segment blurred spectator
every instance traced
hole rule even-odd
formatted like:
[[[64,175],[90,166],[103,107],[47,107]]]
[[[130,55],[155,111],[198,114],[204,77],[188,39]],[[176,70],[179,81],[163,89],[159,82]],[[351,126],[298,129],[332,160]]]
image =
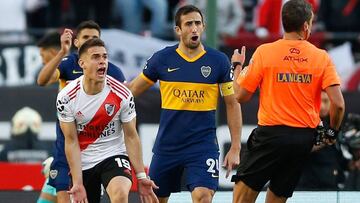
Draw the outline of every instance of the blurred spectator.
[[[173,36],[173,32],[169,33],[169,28],[171,27],[167,19],[168,13],[168,0],[115,0],[115,3],[117,11],[121,15],[123,27],[124,30],[136,34],[140,34],[146,29],[143,22],[143,15],[144,7],[150,10],[151,14],[150,28],[151,36],[159,38],[165,38],[169,37],[169,34]]]
[[[26,0],[10,0],[8,1],[1,1],[0,12],[0,43],[16,43],[27,42],[29,37],[24,33],[26,29]]]
[[[318,16],[318,24],[322,26],[325,31],[332,32],[341,32],[342,36],[345,34],[342,32],[360,32],[360,0],[322,0],[320,4]],[[354,38],[350,40],[352,47],[352,52],[360,52],[360,46],[359,39]],[[339,35],[338,39],[332,40],[331,41],[334,45],[338,45],[344,43],[343,37]]]
[[[322,190],[338,190],[344,188],[345,178],[345,170],[348,170],[347,165],[349,161],[343,157],[341,150],[339,148],[339,143],[324,147],[317,151],[312,152],[308,161],[305,165],[302,176],[299,181],[297,189],[300,190]],[[329,98],[325,92],[322,92],[321,99],[320,116],[326,129],[329,124],[329,118],[330,102]]]
[[[40,131],[42,123],[42,119],[39,113],[33,109],[28,107],[24,107],[15,113],[12,119],[11,140],[5,144],[4,149],[0,153],[0,161],[19,162],[41,162],[49,156],[47,151],[38,140],[38,135]]]
[[[217,23],[217,29],[218,33],[221,38],[228,37],[233,37],[237,35],[240,28],[243,25],[245,17],[245,13],[243,8],[242,5],[242,1],[240,0],[223,0],[221,1],[216,1],[217,9],[216,13]],[[186,0],[181,3],[186,4],[190,4],[194,5],[200,9],[205,15],[206,13],[207,1],[197,0]]]
[[[360,189],[360,132],[360,114],[349,113],[346,119],[342,129],[342,133],[340,134],[339,141],[341,144],[344,156],[345,156],[350,160],[349,165],[349,173],[345,183],[345,190],[355,190],[359,191]]]
[[[30,28],[45,28],[47,25],[47,12],[48,0],[27,0],[26,3],[26,8],[27,26]]]
[[[279,35],[279,38],[282,33],[283,33],[281,23],[281,8],[284,3],[288,1],[286,0],[259,0],[258,3],[256,10],[257,9],[255,16],[255,21],[256,27],[255,34],[260,38],[265,38],[269,36],[270,35]],[[312,4],[314,12],[317,10],[317,0],[307,0]]]
[[[323,23],[326,31],[337,32],[360,32],[360,0],[321,0],[318,15],[318,21]]]
[[[112,6],[113,0],[71,0],[75,15],[75,19],[74,26],[79,24],[84,21],[90,20],[94,20],[95,21],[99,24],[101,28],[109,28],[111,20],[112,14]],[[128,16],[131,18],[139,14],[137,12],[132,14],[132,16]],[[125,0],[131,2],[134,0]],[[127,9],[132,9],[130,8],[124,8]]]

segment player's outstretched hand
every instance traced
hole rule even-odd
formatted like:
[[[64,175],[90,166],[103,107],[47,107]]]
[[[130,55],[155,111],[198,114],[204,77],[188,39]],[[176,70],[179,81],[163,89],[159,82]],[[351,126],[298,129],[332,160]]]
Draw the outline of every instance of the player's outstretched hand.
[[[87,197],[86,195],[86,191],[83,185],[78,185],[74,184],[71,189],[72,190],[68,191],[68,194],[72,195],[72,202],[75,203],[88,203]]]
[[[138,179],[138,190],[141,202],[144,203],[159,203],[159,202],[153,190],[154,189],[158,189],[159,187],[150,179],[148,178]]]
[[[239,165],[240,161],[240,149],[230,148],[230,149],[226,155],[224,159],[223,166],[226,167],[227,170],[225,178],[226,177],[227,179],[231,171]]]

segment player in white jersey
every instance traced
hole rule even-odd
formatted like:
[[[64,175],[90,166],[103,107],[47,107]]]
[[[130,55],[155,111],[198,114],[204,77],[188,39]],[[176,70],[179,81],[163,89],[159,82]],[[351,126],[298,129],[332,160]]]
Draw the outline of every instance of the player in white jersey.
[[[131,173],[130,160],[138,178],[139,194],[143,202],[158,202],[152,189],[158,187],[145,175],[140,142],[135,126],[136,122],[136,116],[134,100],[132,94],[125,86],[106,74],[108,66],[107,52],[101,39],[91,39],[84,43],[79,50],[79,64],[83,70],[84,75],[68,84],[57,96],[57,108],[60,125],[65,137],[65,152],[69,163],[73,186],[69,192],[75,202],[99,202],[101,183],[105,188],[109,195],[111,202],[127,202],[131,184]]]

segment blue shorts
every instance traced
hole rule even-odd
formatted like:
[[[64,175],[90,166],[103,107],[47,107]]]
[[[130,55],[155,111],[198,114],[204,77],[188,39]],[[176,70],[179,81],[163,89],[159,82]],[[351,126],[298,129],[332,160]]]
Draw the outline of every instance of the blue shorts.
[[[160,187],[155,192],[158,197],[169,197],[171,192],[181,192],[181,183],[182,177],[184,174],[185,185],[189,191],[193,191],[197,187],[205,187],[210,189],[216,191],[218,187],[219,169],[219,151],[214,152],[198,153],[183,155],[162,155],[154,154],[150,165],[149,174],[150,178]]]
[[[56,192],[65,191],[69,190],[70,188],[70,184],[71,182],[69,174],[70,174],[70,170],[67,164],[61,164],[58,162],[57,162],[54,160],[51,165],[50,167],[49,178],[49,183],[47,183],[55,188],[56,188]]]

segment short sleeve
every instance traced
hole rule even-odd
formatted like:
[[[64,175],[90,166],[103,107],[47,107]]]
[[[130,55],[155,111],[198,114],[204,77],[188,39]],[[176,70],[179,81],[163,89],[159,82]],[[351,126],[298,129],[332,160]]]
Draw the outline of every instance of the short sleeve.
[[[322,83],[322,89],[324,89],[332,85],[340,85],[340,79],[336,71],[335,65],[334,65],[329,56],[326,52],[326,60],[327,64],[324,70],[323,78]]]
[[[58,95],[56,104],[57,112],[57,116],[60,121],[65,122],[73,122],[75,119],[74,113],[72,111],[70,105],[70,99],[68,95],[62,95],[61,92]]]
[[[231,82],[233,79],[231,70],[231,66],[230,62],[228,58],[225,54],[222,53],[221,56],[221,62],[220,64],[222,72],[221,71],[220,77],[218,83],[224,83]]]
[[[155,83],[159,78],[159,75],[157,70],[160,66],[160,60],[159,53],[156,53],[148,59],[143,69],[143,75],[147,78],[151,80],[151,81]]]
[[[128,98],[123,100],[121,106],[120,117],[120,121],[123,122],[129,122],[136,117],[136,115],[135,104],[133,94],[132,96],[131,92]]]
[[[260,49],[257,49],[250,60],[249,65],[242,70],[239,75],[236,82],[242,87],[249,91],[250,92],[255,92],[257,88],[260,84],[262,80],[263,76],[263,69],[261,60],[261,56],[259,50]]]
[[[124,82],[126,81],[125,77],[123,73],[119,67],[109,62],[108,67],[108,75],[112,76],[115,79],[120,82]]]
[[[68,68],[69,67],[73,67],[74,65],[74,60],[71,56],[71,55],[64,57],[58,67],[59,72],[58,77],[60,79],[66,79],[66,71]]]
[[[220,72],[220,77],[218,82],[220,87],[220,92],[222,96],[228,96],[234,94],[233,83],[233,73],[232,71],[230,62],[228,58],[225,54],[222,53],[222,57],[220,67],[221,65],[220,70],[222,70],[221,74]]]

